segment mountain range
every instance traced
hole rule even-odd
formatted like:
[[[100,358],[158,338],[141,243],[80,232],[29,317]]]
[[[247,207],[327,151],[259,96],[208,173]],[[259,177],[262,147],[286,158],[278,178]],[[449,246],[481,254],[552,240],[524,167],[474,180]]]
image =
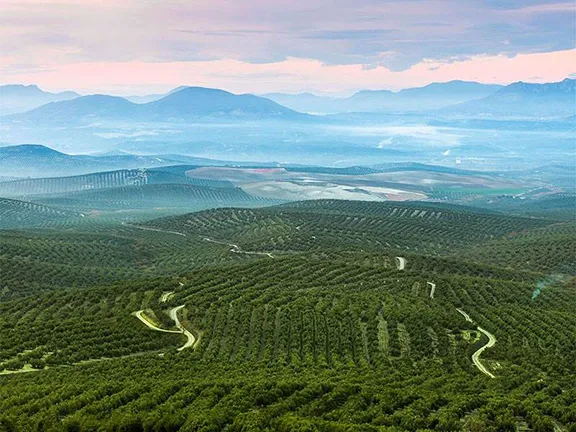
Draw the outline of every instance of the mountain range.
[[[428,110],[440,108],[472,100],[483,98],[500,90],[503,86],[461,81],[452,81],[443,83],[433,83],[423,87],[403,89],[397,92],[386,90],[362,90],[347,98],[322,97],[307,93],[294,95],[279,93],[271,93],[264,96],[288,107],[302,112],[328,114],[350,112],[407,112]]]
[[[100,171],[105,171],[127,169],[163,167],[177,165],[212,165],[216,166],[225,165],[243,165],[235,162],[225,161],[179,155],[153,155],[141,156],[128,153],[114,153],[99,155],[72,155],[60,152],[42,145],[28,144],[14,146],[0,147],[0,172],[3,176],[15,178],[36,177],[48,177],[80,175]]]
[[[309,115],[299,113],[267,99],[249,94],[236,95],[222,90],[198,87],[186,87],[173,92],[158,100],[141,104],[134,103],[124,98],[106,95],[89,95],[66,101],[48,103],[28,112],[11,116],[13,120],[37,123],[64,124],[91,123],[102,120],[141,122],[176,122],[210,120],[261,120],[274,119],[305,120]]]
[[[444,113],[478,117],[564,117],[572,115],[576,112],[576,79],[566,79],[560,82],[554,83],[536,84],[520,82],[514,83],[502,88],[493,94],[479,100],[465,102],[440,110]]]
[[[70,100],[79,97],[79,94],[71,91],[56,93],[45,92],[35,85],[5,85],[0,87],[0,115],[5,115],[25,112],[45,104],[52,102],[56,102]]]
[[[346,98],[319,96],[309,93],[294,95],[275,93],[259,96],[248,94],[234,94],[223,90],[198,87],[179,87],[163,95],[134,96],[126,98],[101,94],[97,95],[81,96],[74,92],[54,93],[44,92],[35,86],[23,86],[13,85],[0,87],[1,101],[0,113],[13,112],[47,101],[47,103],[23,113],[17,113],[4,118],[8,122],[58,125],[85,124],[95,124],[101,121],[175,123],[183,122],[280,120],[301,121],[314,119],[311,115],[302,113],[326,114],[331,113],[371,113],[375,114],[396,113],[421,113],[435,116],[496,117],[539,117],[570,118],[576,111],[575,79],[566,79],[559,83],[533,84],[519,82],[504,86],[483,84],[474,82],[454,81],[443,83],[433,83],[423,87],[406,89],[396,92],[385,90],[364,90]]]

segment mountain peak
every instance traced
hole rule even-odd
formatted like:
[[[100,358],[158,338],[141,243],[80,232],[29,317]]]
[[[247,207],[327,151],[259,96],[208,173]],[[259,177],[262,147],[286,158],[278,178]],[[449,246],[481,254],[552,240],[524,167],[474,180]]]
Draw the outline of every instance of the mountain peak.
[[[12,84],[0,86],[0,115],[5,115],[25,112],[39,107],[47,103],[73,99],[78,97],[78,94],[70,91],[59,93],[55,93],[45,92],[36,85],[31,85]]]
[[[62,153],[50,148],[43,145],[37,144],[23,144],[11,146],[0,147],[0,155],[4,156],[25,155],[31,156],[36,155],[64,155]]]

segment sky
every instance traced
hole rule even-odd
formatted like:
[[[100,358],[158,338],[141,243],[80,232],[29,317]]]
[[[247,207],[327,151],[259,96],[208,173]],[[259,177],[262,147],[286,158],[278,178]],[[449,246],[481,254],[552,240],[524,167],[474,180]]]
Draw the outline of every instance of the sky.
[[[150,0],[0,0],[0,83],[38,84],[45,90],[75,90],[84,93],[108,92],[122,95],[160,93],[181,85],[196,85],[222,88],[235,92],[349,92],[360,89],[397,89],[456,79],[505,84],[517,81],[550,82],[576,76],[576,7],[574,1],[532,0]]]

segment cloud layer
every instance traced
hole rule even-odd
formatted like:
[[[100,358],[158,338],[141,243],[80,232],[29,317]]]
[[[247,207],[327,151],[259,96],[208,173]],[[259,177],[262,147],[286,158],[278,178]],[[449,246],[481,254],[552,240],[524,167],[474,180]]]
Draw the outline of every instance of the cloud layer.
[[[402,87],[450,78],[473,79],[494,82],[554,80],[575,72],[565,62],[574,60],[575,9],[573,2],[537,0],[409,0],[397,1],[367,0],[245,0],[241,2],[230,0],[124,0],[120,2],[108,0],[0,0],[3,16],[0,29],[1,79],[5,82],[34,82],[45,86],[60,87],[66,82],[80,89],[101,89],[117,83],[118,90],[161,89],[181,83],[219,85],[238,91],[266,91],[274,89],[299,90],[314,87],[325,91],[365,87]],[[548,70],[537,63],[544,60],[552,62]],[[521,70],[520,64],[536,68],[532,71]],[[360,81],[337,82],[349,77]],[[473,70],[483,65],[493,70]],[[261,82],[262,88],[250,87]]]

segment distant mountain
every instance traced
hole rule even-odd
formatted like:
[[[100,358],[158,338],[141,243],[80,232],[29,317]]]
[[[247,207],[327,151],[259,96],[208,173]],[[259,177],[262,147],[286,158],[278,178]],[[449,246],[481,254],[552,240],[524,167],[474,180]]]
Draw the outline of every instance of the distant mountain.
[[[566,79],[556,83],[536,84],[519,82],[508,85],[491,95],[481,99],[460,104],[441,110],[442,113],[482,117],[541,117],[568,118],[576,114],[576,79]]]
[[[157,167],[188,163],[195,163],[194,158],[172,156],[174,157],[140,156],[127,154],[100,156],[72,155],[62,153],[41,145],[17,145],[19,146],[0,147],[0,173],[5,176],[22,177],[48,177],[66,175],[78,175],[101,171],[123,169],[128,169],[148,167]]]
[[[42,123],[72,123],[77,120],[92,121],[103,119],[122,119],[134,116],[137,105],[125,99],[119,97],[104,95],[90,95],[67,101],[55,102],[49,103],[40,107],[25,113],[13,116],[18,119],[22,119]]]
[[[125,99],[138,104],[142,104],[152,102],[160,99],[168,95],[181,90],[188,86],[180,86],[172,90],[167,93],[158,94],[140,95],[127,96]]]
[[[0,183],[0,197],[20,197],[28,195],[41,195],[114,188],[128,186],[139,186],[151,184],[180,184],[192,183],[185,176],[177,173],[165,172],[158,170],[134,169],[121,169],[123,170],[106,171],[74,176],[61,176],[18,180]]]
[[[304,117],[303,115],[267,99],[248,94],[236,95],[222,90],[197,87],[186,87],[181,90],[174,92],[161,99],[142,106],[145,119],[174,120],[178,121],[193,117],[249,119],[272,118],[280,119],[285,118],[292,119]]]
[[[405,89],[398,92],[394,92],[386,90],[363,90],[347,98],[340,98],[322,97],[307,93],[296,95],[289,95],[278,93],[266,94],[268,98],[298,111],[330,114],[352,112],[410,112],[431,110],[485,97],[499,90],[503,86],[483,84],[475,82],[457,81],[452,81],[444,83],[433,83],[423,87]]]
[[[77,98],[81,95],[71,91],[56,93],[52,93],[43,91],[35,85],[4,85],[0,87],[0,115],[5,115],[19,113],[31,110],[45,104],[52,102],[63,101]]]
[[[0,147],[0,181],[6,181],[24,177],[31,177],[36,178],[81,175],[97,172],[126,169],[147,168],[156,168],[189,165],[200,166],[222,166],[226,165],[241,166],[254,166],[256,162],[238,162],[208,159],[176,154],[164,155],[151,155],[141,156],[119,151],[114,151],[99,155],[71,155],[56,151],[45,146],[29,144],[5,147]],[[265,166],[275,166],[275,164],[259,164]]]
[[[421,104],[428,109],[433,109],[437,107],[449,105],[483,98],[493,94],[504,87],[499,85],[454,80],[446,83],[432,83],[426,86],[417,88],[411,88],[402,90],[397,94],[404,102],[405,109],[420,110],[417,104]]]
[[[324,114],[337,112],[335,110],[341,99],[327,96],[320,96],[310,93],[291,94],[281,93],[268,93],[261,96],[297,111],[312,114]]]
[[[68,101],[49,103],[26,113],[10,116],[8,120],[25,121],[35,123],[65,124],[90,123],[102,120],[153,122],[177,122],[195,120],[230,120],[304,119],[309,117],[267,99],[248,94],[236,95],[222,90],[197,87],[185,87],[156,101],[140,104],[133,103],[123,98],[105,95],[86,96]]]

